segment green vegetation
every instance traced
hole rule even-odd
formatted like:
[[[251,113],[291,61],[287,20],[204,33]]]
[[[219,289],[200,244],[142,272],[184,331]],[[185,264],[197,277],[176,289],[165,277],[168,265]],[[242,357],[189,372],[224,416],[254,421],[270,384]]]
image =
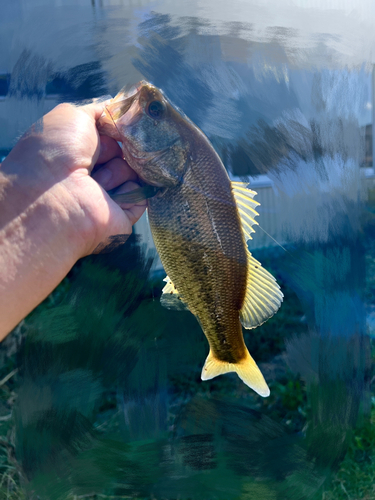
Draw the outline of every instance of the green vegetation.
[[[374,332],[369,324],[369,332],[371,336],[371,348],[372,354],[371,365],[371,392],[372,396],[370,416],[365,417],[352,432],[347,452],[338,469],[330,481],[326,482],[322,496],[322,500],[375,500],[375,393],[373,384],[375,355],[375,347]],[[375,233],[375,189],[369,191],[369,199],[363,217],[364,236],[366,269],[366,284],[365,297],[368,307],[375,306],[375,243],[374,239]]]
[[[359,426],[353,433],[347,454],[342,462],[338,471],[333,478],[330,485],[323,494],[322,500],[375,500],[375,401],[373,401],[370,420]]]
[[[304,381],[290,370],[284,358],[285,341],[290,334],[303,335],[307,328],[300,302],[292,290],[282,283],[286,299],[278,315],[260,328],[257,336],[246,333],[246,341],[255,358],[261,362],[271,389],[271,397],[264,399],[251,392],[232,374],[202,384],[199,375],[206,352],[205,340],[191,314],[163,310],[159,305],[160,281],[145,281],[148,267],[140,265],[136,271],[128,271],[121,257],[106,258],[102,256],[86,259],[78,264],[66,280],[13,333],[0,347],[0,499],[46,498],[53,499],[181,498],[179,491],[191,492],[189,498],[216,498],[246,500],[310,499],[315,500],[375,500],[375,403],[372,407],[370,422],[363,420],[352,433],[347,453],[332,476],[322,467],[315,469],[302,440],[310,421],[311,407]],[[127,397],[135,400],[143,394],[138,386],[143,384],[146,392],[156,383],[162,388],[168,378],[168,394],[167,412],[168,427],[163,428],[147,414],[147,397],[144,404],[145,413],[132,415],[131,406],[126,409],[130,425],[125,429],[123,414],[124,408],[119,400],[118,387],[128,387]],[[41,388],[54,384],[53,390],[59,397],[53,404],[62,411],[61,416],[25,406],[26,416],[32,423],[23,426],[23,445],[15,442],[20,419],[11,413],[17,406],[17,394],[23,399],[30,393],[25,381],[34,383],[31,398],[41,397]],[[168,371],[158,375],[154,356],[166,356]],[[131,338],[141,334],[143,358],[133,363],[137,346]],[[277,269],[277,259],[282,258],[276,253],[262,259],[270,270]],[[215,451],[214,441],[224,434],[221,453]],[[158,484],[164,494],[149,496],[153,484]],[[223,496],[211,496],[210,487],[213,483]],[[245,421],[252,422],[254,434],[249,436]],[[176,477],[165,484],[162,474],[169,475],[173,473]],[[152,432],[145,435],[143,421],[152,426]],[[369,246],[367,261],[372,265],[374,254]],[[151,408],[156,404],[161,412],[164,404],[151,400]],[[90,394],[90,400],[80,401],[81,394]],[[195,497],[194,487],[197,483],[201,496]],[[27,464],[26,472],[19,467],[22,460]],[[220,422],[220,429],[212,429],[213,422]],[[142,378],[146,365],[150,377]],[[129,281],[121,283],[125,273]],[[270,450],[261,450],[265,442]],[[35,458],[27,457],[34,450]],[[171,462],[165,459],[169,452]]]
[[[15,428],[12,413],[17,395],[15,379],[17,375],[16,358],[17,345],[19,341],[21,326],[16,329],[10,337],[0,345],[0,500],[6,499],[13,500],[22,500],[25,496],[23,490],[20,485],[20,481],[22,474],[19,465],[15,459]]]

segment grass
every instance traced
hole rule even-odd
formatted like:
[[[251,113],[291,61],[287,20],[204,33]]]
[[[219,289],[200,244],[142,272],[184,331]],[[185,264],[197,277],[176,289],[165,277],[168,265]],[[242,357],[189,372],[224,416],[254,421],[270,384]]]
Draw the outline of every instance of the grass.
[[[374,397],[371,414],[371,419],[354,430],[348,451],[338,471],[322,493],[320,499],[325,500],[375,500],[375,399]],[[23,478],[21,470],[14,458],[14,433],[13,422],[10,417],[17,390],[14,355],[7,359],[0,372],[0,399],[1,405],[0,428],[0,499],[15,500],[21,500],[26,497],[22,485]],[[300,430],[305,422],[305,417],[308,410],[305,391],[300,379],[287,373],[284,377],[271,384],[271,397],[263,400],[262,412],[278,421],[282,421],[293,432]],[[109,498],[132,498],[126,495],[122,496],[110,495],[98,494],[70,497],[75,499],[82,498],[96,499]],[[103,407],[103,412],[109,410]],[[262,485],[257,490],[262,491]]]
[[[176,399],[183,397],[188,399],[198,392],[204,397],[210,394],[231,393],[242,398],[245,394],[251,401],[252,406],[273,420],[282,424],[292,434],[302,434],[310,410],[305,387],[300,378],[284,368],[278,377],[270,382],[271,396],[265,399],[250,395],[235,378],[228,377],[201,384],[196,377],[177,377],[171,382]],[[1,364],[0,369],[0,499],[19,500],[26,498],[23,486],[25,479],[14,457],[15,452],[14,447],[15,428],[11,414],[17,395],[17,348],[25,327],[22,323],[0,347]],[[347,453],[338,470],[324,486],[324,490],[319,495],[319,500],[375,500],[375,398],[371,412],[371,419],[359,425],[353,432]],[[265,363],[282,354],[284,343],[284,337],[292,331],[301,332],[306,328],[301,318],[302,312],[298,299],[292,292],[286,290],[286,300],[280,313],[278,328],[274,328],[271,319],[256,340],[249,340],[255,344],[249,350],[257,352],[256,356]],[[116,399],[107,398],[99,408],[96,426],[105,437],[108,423],[112,419],[116,420]],[[264,498],[280,499],[272,485],[269,490],[264,483],[251,483],[246,486],[241,499]],[[41,311],[50,309],[59,304],[71,287],[71,279],[67,278],[31,316],[31,319]],[[132,498],[127,495],[98,492],[89,494],[66,497],[73,500],[80,498],[94,499],[111,498]],[[367,259],[369,268],[374,269],[375,245],[369,247]],[[373,278],[368,279],[368,300],[372,299]]]
[[[21,478],[22,474],[18,465],[14,457],[15,452],[14,445],[14,425],[12,417],[12,411],[15,400],[17,396],[15,384],[13,380],[16,374],[16,370],[13,356],[7,359],[0,371],[0,407],[1,411],[0,416],[0,500],[4,499],[13,500],[25,498],[21,485]]]
[[[346,455],[338,471],[333,478],[329,487],[323,493],[322,500],[375,500],[375,401],[373,401],[370,420],[357,428],[354,432]]]

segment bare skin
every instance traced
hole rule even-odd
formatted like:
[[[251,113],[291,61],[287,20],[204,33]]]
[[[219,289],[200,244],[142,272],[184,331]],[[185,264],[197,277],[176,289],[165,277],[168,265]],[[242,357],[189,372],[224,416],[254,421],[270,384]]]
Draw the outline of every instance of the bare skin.
[[[98,134],[96,123],[102,113],[104,103],[96,103],[79,107],[62,103],[46,115],[23,136],[0,166],[0,341],[60,283],[78,259],[92,253],[110,237],[119,234],[131,234],[132,226],[142,215],[146,207],[146,202],[118,205],[110,199],[106,191],[121,186],[119,193],[137,189],[137,175],[122,158],[121,150],[116,141]]]

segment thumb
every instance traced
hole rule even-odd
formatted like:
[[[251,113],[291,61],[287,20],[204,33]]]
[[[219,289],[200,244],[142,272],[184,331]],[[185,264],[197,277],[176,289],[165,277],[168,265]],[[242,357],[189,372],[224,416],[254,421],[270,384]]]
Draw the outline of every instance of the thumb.
[[[89,104],[84,105],[80,108],[84,111],[91,117],[96,121],[100,118],[103,112],[106,105],[108,105],[112,98],[108,95],[102,97],[93,99],[93,102]]]

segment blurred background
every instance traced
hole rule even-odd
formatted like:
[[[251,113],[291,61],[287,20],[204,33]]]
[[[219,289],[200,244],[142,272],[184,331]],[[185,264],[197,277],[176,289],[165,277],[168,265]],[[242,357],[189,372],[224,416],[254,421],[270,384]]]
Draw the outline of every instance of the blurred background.
[[[136,224],[133,237],[119,249],[80,260],[59,287],[0,344],[0,494],[5,498],[113,498],[231,500],[375,499],[374,480],[375,450],[373,372],[373,337],[375,333],[375,180],[373,160],[375,4],[370,0],[359,3],[349,0],[245,0],[222,1],[18,0],[1,4],[0,31],[0,162],[28,127],[61,101],[78,102],[109,94],[113,96],[124,86],[145,79],[157,86],[206,133],[233,179],[249,181],[260,203],[257,231],[249,245],[251,252],[276,277],[286,298],[278,314],[261,327],[244,333],[246,343],[270,385],[271,397],[264,399],[251,392],[233,373],[202,383],[200,375],[209,345],[192,313],[164,310],[159,302],[165,274],[156,253],[145,216]]]

